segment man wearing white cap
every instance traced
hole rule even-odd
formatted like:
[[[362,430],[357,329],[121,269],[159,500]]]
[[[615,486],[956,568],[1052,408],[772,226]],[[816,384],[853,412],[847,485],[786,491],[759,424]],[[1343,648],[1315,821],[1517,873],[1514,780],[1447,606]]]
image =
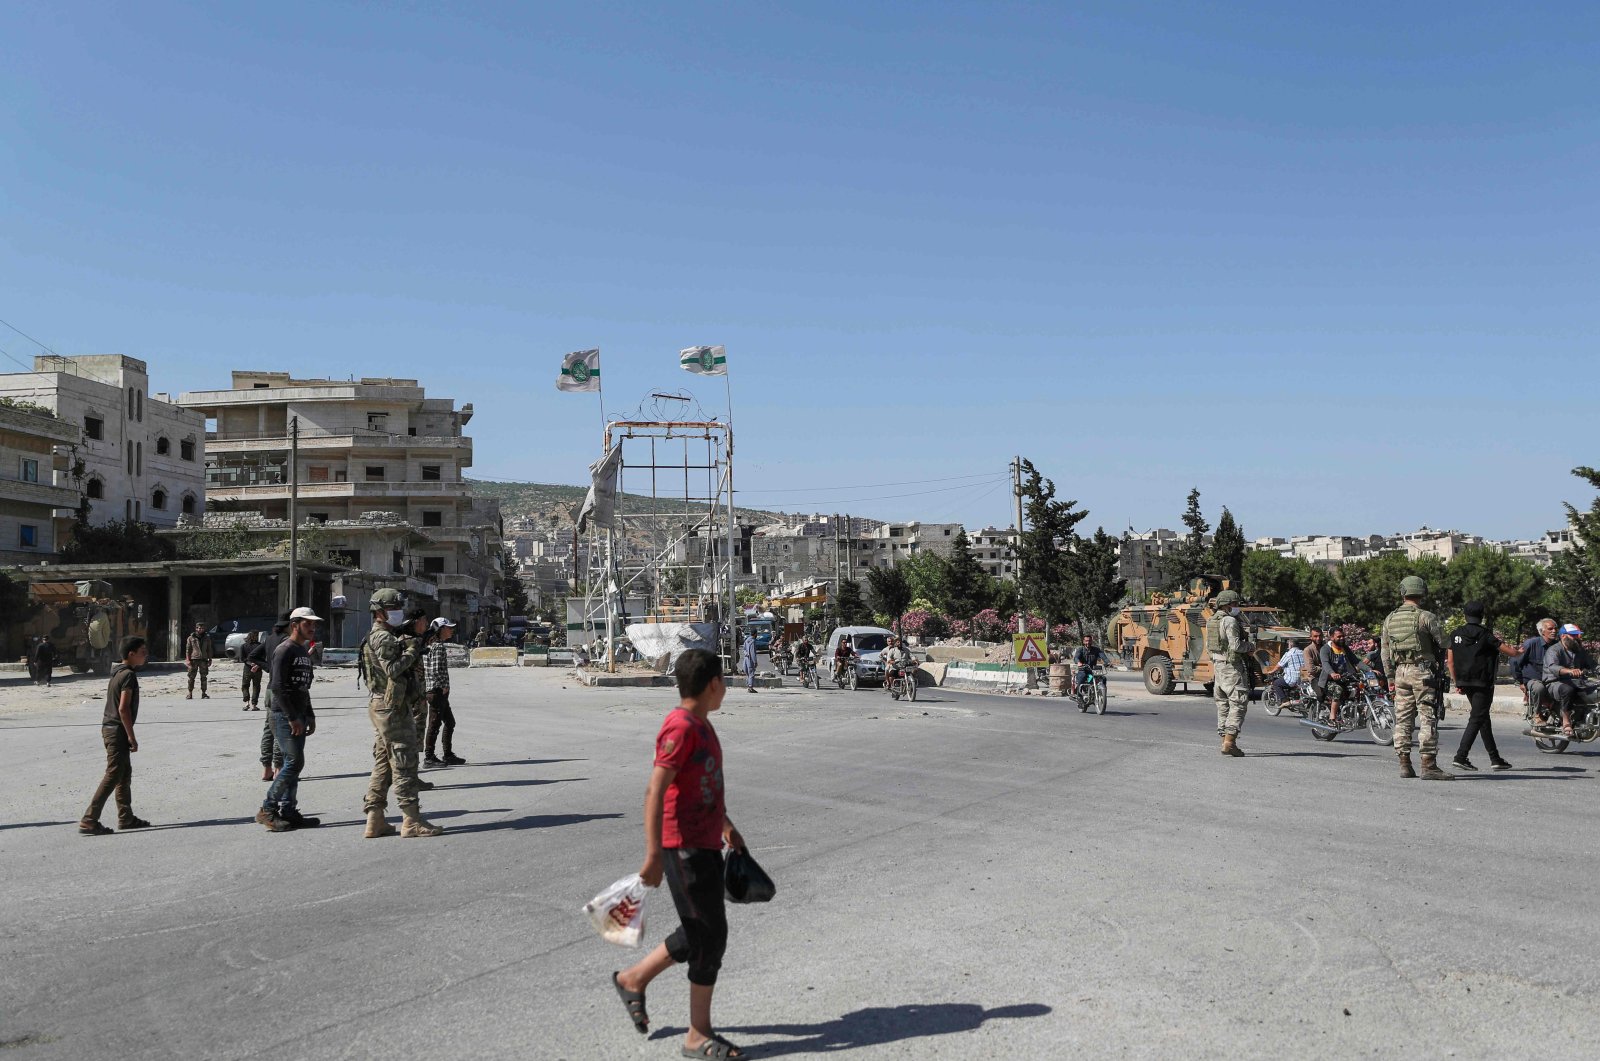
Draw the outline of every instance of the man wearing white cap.
[[[1559,643],[1550,647],[1545,654],[1543,675],[1546,689],[1560,708],[1564,735],[1570,739],[1573,735],[1571,711],[1573,697],[1578,691],[1578,684],[1594,666],[1594,662],[1581,640],[1583,632],[1578,626],[1568,623],[1559,629]]]
[[[428,709],[424,765],[432,767],[451,765],[464,765],[467,760],[454,754],[452,744],[455,721],[449,699],[450,689],[448,657],[445,643],[452,639],[456,624],[441,615],[431,621],[433,636],[424,656],[425,680]],[[444,753],[442,760],[436,756],[435,750],[442,729]]]
[[[318,826],[321,820],[300,815],[297,805],[298,780],[304,764],[305,739],[315,732],[316,722],[309,692],[315,672],[307,647],[315,636],[317,623],[323,620],[309,608],[301,607],[291,612],[286,638],[273,650],[270,666],[271,719],[283,762],[256,816],[257,822],[274,833]]]

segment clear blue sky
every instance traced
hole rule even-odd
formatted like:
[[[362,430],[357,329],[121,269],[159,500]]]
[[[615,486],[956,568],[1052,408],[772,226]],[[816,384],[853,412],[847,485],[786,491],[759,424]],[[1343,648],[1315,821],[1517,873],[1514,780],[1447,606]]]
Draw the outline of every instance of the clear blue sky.
[[[1174,525],[1192,484],[1213,520],[1224,503],[1255,534],[1387,532],[1429,524],[1521,537],[1561,522],[1560,499],[1589,500],[1571,465],[1600,462],[1593,441],[1600,243],[1600,8],[1593,4],[613,4],[575,5],[11,3],[0,9],[0,316],[64,353],[121,352],[150,361],[157,390],[217,388],[233,367],[417,376],[433,391],[475,403],[476,475],[578,483],[599,448],[594,398],[552,389],[564,351],[599,345],[612,414],[658,387],[690,387],[719,410],[723,391],[675,368],[680,345],[727,344],[747,504],[1004,524],[1010,503],[998,480],[1015,451],[1030,457],[1109,529]],[[926,494],[946,484],[860,489],[857,485],[970,475],[975,486]],[[27,362],[35,347],[0,328],[0,348]]]

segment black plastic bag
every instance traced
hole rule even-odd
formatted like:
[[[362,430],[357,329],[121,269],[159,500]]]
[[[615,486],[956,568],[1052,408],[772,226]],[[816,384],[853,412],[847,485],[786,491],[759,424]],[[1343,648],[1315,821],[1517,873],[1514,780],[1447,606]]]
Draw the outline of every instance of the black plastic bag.
[[[769,901],[775,896],[777,886],[747,851],[735,849],[729,851],[725,859],[724,889],[728,901],[735,903],[761,903]]]

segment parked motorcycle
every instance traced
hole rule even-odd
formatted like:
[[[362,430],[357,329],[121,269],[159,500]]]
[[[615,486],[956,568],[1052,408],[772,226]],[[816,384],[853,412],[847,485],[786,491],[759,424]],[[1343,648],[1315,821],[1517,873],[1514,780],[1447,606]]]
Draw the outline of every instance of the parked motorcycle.
[[[1302,716],[1299,723],[1310,728],[1314,739],[1332,742],[1342,734],[1365,727],[1376,744],[1392,744],[1394,738],[1395,716],[1392,702],[1377,690],[1371,681],[1343,683],[1330,682],[1323,697],[1316,697],[1308,690],[1303,691],[1298,706]],[[1338,702],[1338,719],[1334,720],[1333,707],[1336,697]]]
[[[1559,753],[1565,751],[1572,741],[1593,742],[1600,736],[1600,686],[1595,683],[1595,675],[1591,674],[1576,682],[1577,690],[1571,701],[1571,723],[1573,732],[1570,738],[1563,731],[1560,710],[1553,698],[1546,693],[1534,710],[1534,717],[1524,734],[1533,738],[1535,745],[1542,753]]]

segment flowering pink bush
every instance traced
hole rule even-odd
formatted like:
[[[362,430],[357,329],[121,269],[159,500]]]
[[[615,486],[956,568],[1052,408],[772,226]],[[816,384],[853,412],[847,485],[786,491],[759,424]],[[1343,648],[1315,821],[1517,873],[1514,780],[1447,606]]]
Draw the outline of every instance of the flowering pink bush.
[[[969,627],[971,635],[975,640],[997,642],[1007,638],[1007,627],[995,609],[985,609],[972,617]]]
[[[941,614],[920,609],[906,612],[900,623],[900,633],[914,637],[935,638],[943,636],[949,625],[947,620]]]
[[[972,626],[970,622],[963,620],[948,620],[949,635],[953,637],[964,639],[972,636],[971,632]]]
[[[1026,628],[1027,632],[1044,632],[1046,628],[1045,620],[1038,616],[1028,616]],[[1007,623],[1008,636],[1017,630],[1018,615],[1013,612]]]

